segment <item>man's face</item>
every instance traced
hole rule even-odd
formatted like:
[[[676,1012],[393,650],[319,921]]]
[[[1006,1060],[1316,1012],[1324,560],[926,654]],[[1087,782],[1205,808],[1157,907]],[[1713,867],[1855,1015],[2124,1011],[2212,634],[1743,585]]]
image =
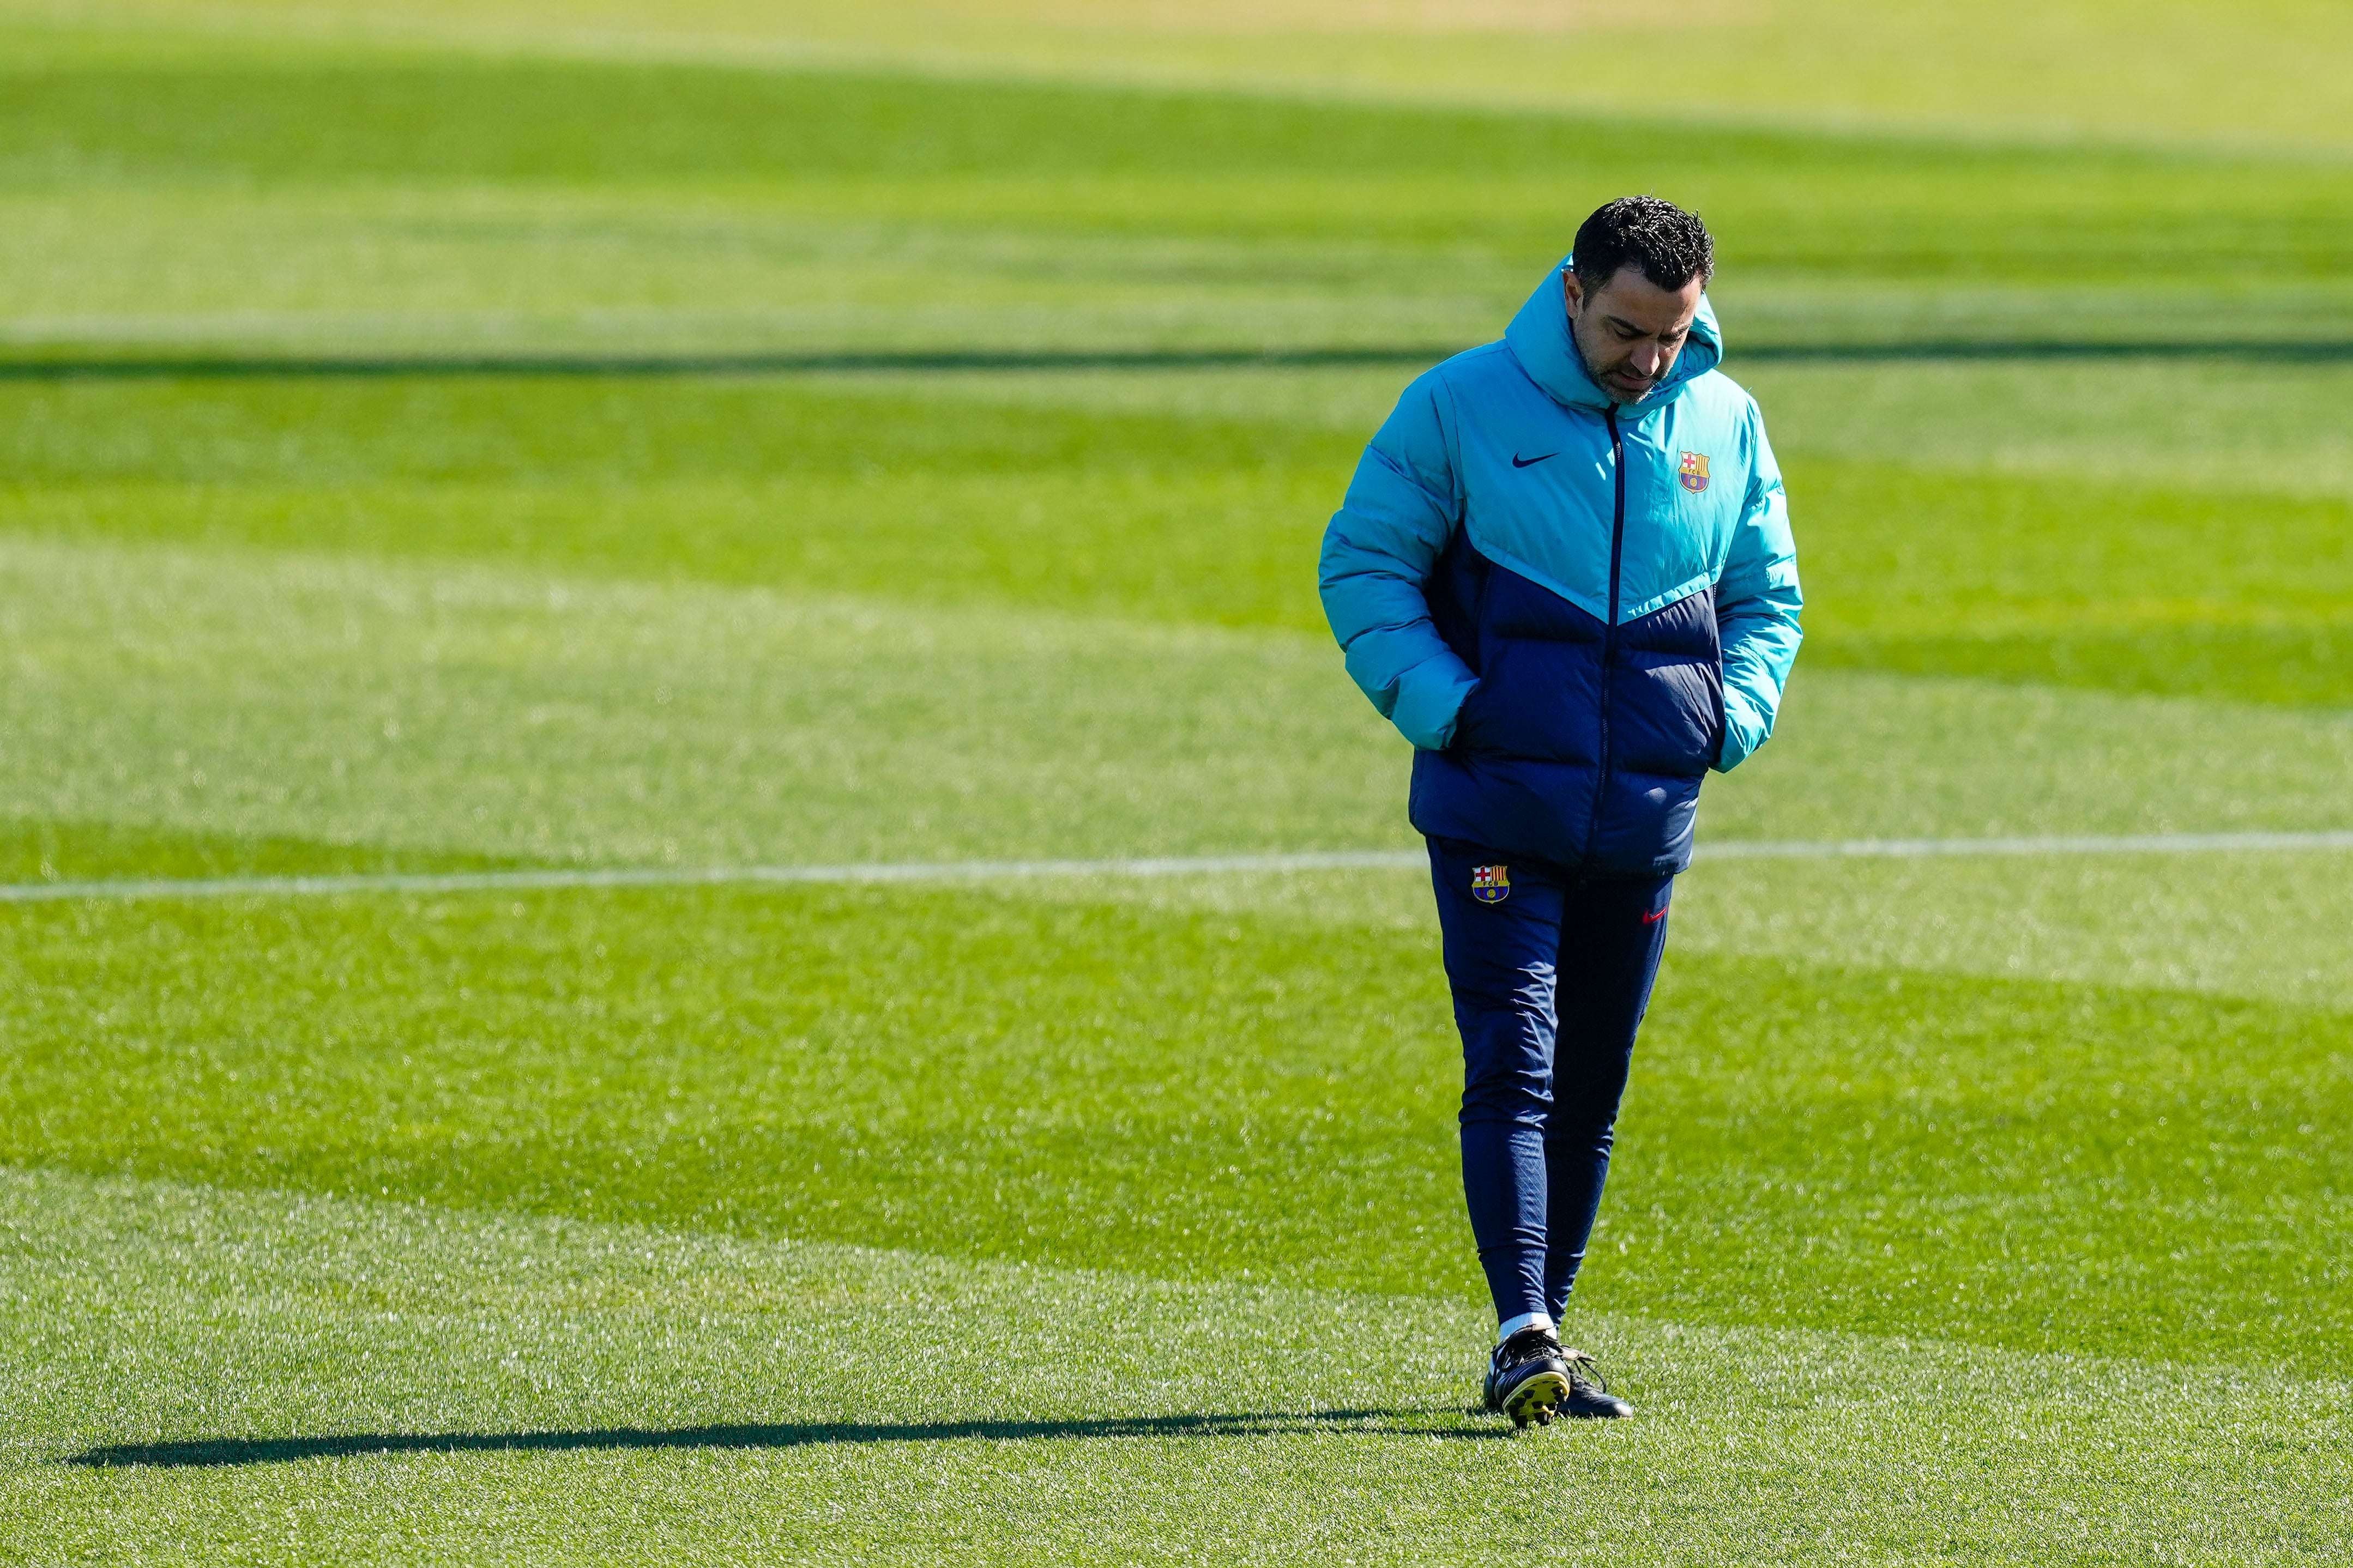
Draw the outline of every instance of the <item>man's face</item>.
[[[1686,340],[1703,294],[1703,280],[1695,277],[1678,290],[1664,289],[1650,280],[1637,266],[1623,267],[1600,287],[1588,290],[1573,271],[1564,273],[1564,287],[1573,338],[1590,377],[1614,400],[1622,404],[1637,403],[1669,374]]]

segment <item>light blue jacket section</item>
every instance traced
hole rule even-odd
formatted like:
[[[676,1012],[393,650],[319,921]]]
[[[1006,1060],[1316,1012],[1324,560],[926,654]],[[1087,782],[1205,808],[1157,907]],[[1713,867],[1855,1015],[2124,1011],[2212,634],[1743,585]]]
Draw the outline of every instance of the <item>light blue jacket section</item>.
[[[1456,527],[1482,555],[1548,588],[1603,622],[1622,625],[1712,587],[1724,655],[1725,736],[1715,767],[1727,772],[1768,738],[1799,643],[1801,598],[1781,479],[1755,400],[1717,370],[1723,339],[1705,300],[1672,373],[1637,405],[1619,405],[1588,375],[1572,343],[1561,281],[1564,259],[1510,322],[1504,340],[1459,354],[1414,380],[1369,446],[1325,534],[1320,574],[1324,604],[1353,679],[1415,746],[1440,751],[1450,743],[1458,710],[1478,681],[1433,626],[1421,587]],[[1611,602],[1610,562],[1617,480],[1606,413],[1615,406],[1624,455],[1625,515],[1616,603]],[[1693,458],[1705,469],[1697,489],[1683,481]]]

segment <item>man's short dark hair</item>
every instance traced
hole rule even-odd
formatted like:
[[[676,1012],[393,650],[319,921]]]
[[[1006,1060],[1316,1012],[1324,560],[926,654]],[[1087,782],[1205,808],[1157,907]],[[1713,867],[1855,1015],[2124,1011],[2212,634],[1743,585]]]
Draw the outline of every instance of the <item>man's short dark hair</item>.
[[[1655,286],[1672,291],[1681,289],[1696,276],[1704,287],[1714,275],[1714,243],[1699,216],[1651,195],[1615,199],[1597,210],[1580,226],[1574,241],[1574,269],[1582,286],[1598,290],[1627,266],[1634,266]]]

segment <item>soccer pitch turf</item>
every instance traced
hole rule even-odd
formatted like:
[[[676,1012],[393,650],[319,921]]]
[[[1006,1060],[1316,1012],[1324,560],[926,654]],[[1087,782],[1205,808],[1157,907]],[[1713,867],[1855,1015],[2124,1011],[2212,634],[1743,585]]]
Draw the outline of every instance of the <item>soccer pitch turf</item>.
[[[1453,1165],[1454,1045],[1422,877],[1386,868],[892,885],[581,888],[0,902],[0,1560],[33,1562],[2346,1562],[2353,1547],[2353,849],[2168,848],[2180,836],[2353,831],[2353,172],[2228,66],[2169,128],[2130,51],[2084,143],[2028,141],[2030,72],[1972,125],[1923,84],[1919,122],[1820,126],[1905,105],[1901,80],[1835,103],[1802,80],[1741,122],[1609,121],[1455,108],[1489,67],[1525,101],[1553,68],[1453,33],[1349,36],[1346,94],[1284,72],[1332,7],[1282,0],[1263,37],[1238,19],[1092,33],[1047,4],[952,8],[923,42],[811,13],[789,48],[723,0],[648,15],[505,1],[340,33],[336,5],[0,9],[0,882],[1405,851],[1403,746],[1347,684],[1314,605],[1314,546],[1365,436],[1420,364],[1496,332],[1584,210],[1632,187],[1691,201],[1720,233],[1729,372],[1759,395],[1790,478],[1810,633],[1777,740],[1705,796],[1704,844],[2147,837],[2145,852],[1706,859],[1685,878],[1572,1336],[1599,1352],[1639,1419],[1514,1436],[1470,1408],[1488,1328]],[[2149,26],[2225,56],[2229,26],[2174,6]],[[2251,136],[2228,155],[2179,147],[2236,102]],[[1919,40],[1852,8],[1853,50]],[[1719,108],[1760,109],[1705,50]]]

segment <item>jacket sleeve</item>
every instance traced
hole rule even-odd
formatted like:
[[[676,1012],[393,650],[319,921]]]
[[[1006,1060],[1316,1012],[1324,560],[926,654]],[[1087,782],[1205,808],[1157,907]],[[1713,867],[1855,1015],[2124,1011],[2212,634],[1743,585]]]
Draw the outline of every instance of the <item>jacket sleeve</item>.
[[[1319,575],[1323,605],[1350,675],[1380,713],[1419,749],[1442,750],[1451,740],[1457,712],[1478,680],[1437,632],[1422,587],[1461,516],[1462,501],[1456,472],[1451,400],[1434,372],[1411,384],[1365,453],[1323,540]]]
[[[1802,636],[1799,622],[1802,605],[1794,543],[1781,478],[1759,414],[1752,403],[1748,413],[1749,484],[1715,597],[1725,679],[1725,735],[1715,768],[1727,773],[1766,742],[1770,733]]]

